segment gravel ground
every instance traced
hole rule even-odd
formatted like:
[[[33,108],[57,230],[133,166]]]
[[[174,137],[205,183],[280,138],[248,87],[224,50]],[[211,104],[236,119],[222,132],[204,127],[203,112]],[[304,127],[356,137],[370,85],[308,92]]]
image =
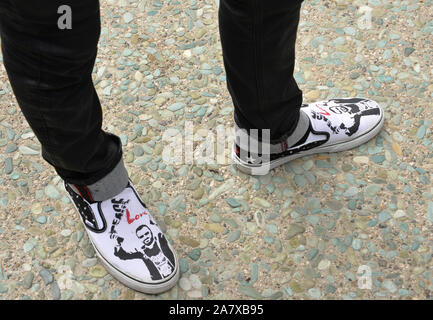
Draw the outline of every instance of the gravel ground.
[[[239,172],[230,164],[205,164],[195,161],[171,164],[164,160],[163,133],[189,128],[202,137],[197,146],[220,130],[231,130],[233,106],[226,87],[217,22],[218,0],[101,0],[102,30],[93,78],[104,108],[104,128],[121,136],[128,170],[143,199],[173,244],[179,256],[182,274],[179,284],[168,292],[157,296],[141,294],[125,287],[108,275],[97,259],[77,214],[67,198],[59,176],[40,158],[40,145],[25,121],[13,96],[3,65],[0,71],[0,218],[0,299],[357,299],[428,299],[432,296],[433,150],[432,136],[433,84],[432,80],[433,0],[304,1],[298,35],[296,75],[306,103],[336,97],[365,96],[377,101],[384,107],[386,119],[383,131],[367,144],[346,152],[309,156],[293,161],[261,177],[250,177]]]

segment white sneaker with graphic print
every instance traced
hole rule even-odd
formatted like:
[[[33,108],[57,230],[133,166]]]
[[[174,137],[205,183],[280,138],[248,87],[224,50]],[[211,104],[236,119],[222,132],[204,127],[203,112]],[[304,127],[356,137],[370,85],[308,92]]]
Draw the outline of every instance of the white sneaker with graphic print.
[[[300,157],[318,153],[328,153],[349,150],[367,142],[379,133],[384,123],[384,113],[382,108],[373,100],[362,98],[343,98],[339,99],[332,99],[304,105],[300,108],[300,115],[304,128],[299,136],[291,136],[277,144],[264,143],[248,135],[244,129],[236,127],[236,142],[232,154],[233,161],[237,168],[245,173],[255,175],[265,175],[272,169]]]
[[[109,273],[115,278],[126,286],[138,291],[149,294],[157,294],[168,290],[176,284],[180,276],[178,261],[175,252],[148,210],[139,197],[130,180],[125,189],[115,197],[104,201],[92,201],[81,187],[65,183],[65,188],[79,213],[97,255]]]

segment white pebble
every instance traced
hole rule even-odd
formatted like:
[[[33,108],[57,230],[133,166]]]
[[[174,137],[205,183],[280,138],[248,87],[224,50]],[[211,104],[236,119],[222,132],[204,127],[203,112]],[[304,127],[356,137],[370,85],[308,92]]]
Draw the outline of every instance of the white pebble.
[[[201,298],[202,296],[201,290],[194,290],[190,291],[187,293],[188,297],[193,298]]]
[[[202,284],[198,276],[194,274],[192,274],[191,276],[190,274],[189,280],[190,278],[190,282],[193,288],[197,289],[201,289],[202,285]]]
[[[182,277],[179,281],[179,286],[180,286],[182,290],[187,291],[191,289],[192,287],[192,286],[188,278],[184,277]]]

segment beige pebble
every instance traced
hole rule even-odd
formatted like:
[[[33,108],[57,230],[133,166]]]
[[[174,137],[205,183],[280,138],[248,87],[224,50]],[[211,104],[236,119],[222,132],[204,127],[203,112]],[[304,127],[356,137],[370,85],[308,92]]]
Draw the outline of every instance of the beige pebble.
[[[369,162],[369,158],[366,156],[357,156],[353,158],[353,160],[355,163],[362,164],[368,164]]]
[[[321,270],[325,270],[329,268],[331,264],[331,262],[329,260],[325,259],[323,260],[321,260],[318,265],[318,269]]]

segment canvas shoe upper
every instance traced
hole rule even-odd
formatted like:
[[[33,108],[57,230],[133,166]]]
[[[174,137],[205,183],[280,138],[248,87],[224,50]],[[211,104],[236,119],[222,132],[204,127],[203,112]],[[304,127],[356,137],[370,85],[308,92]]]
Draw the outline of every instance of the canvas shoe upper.
[[[104,201],[91,201],[86,189],[79,186],[65,184],[65,188],[78,211],[97,254],[106,268],[114,277],[127,286],[144,293],[155,294],[168,290],[175,285],[179,277],[179,269],[176,254],[150,213],[139,197],[131,181],[119,195]]]
[[[339,99],[332,99],[303,105],[300,110],[302,117],[306,118],[308,123],[306,131],[300,139],[294,142],[290,137],[278,144],[272,144],[261,141],[260,142],[249,136],[245,138],[246,131],[236,127],[236,141],[232,157],[235,164],[241,171],[249,174],[260,175],[267,174],[271,169],[302,156],[319,153],[344,151],[358,146],[368,141],[379,133],[384,123],[384,114],[382,109],[375,101],[363,98],[343,98]]]

